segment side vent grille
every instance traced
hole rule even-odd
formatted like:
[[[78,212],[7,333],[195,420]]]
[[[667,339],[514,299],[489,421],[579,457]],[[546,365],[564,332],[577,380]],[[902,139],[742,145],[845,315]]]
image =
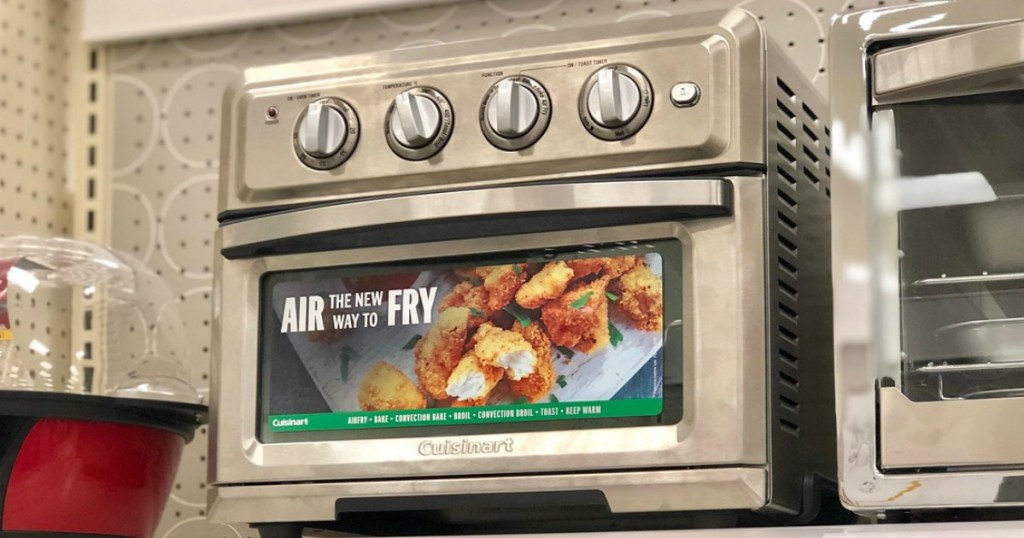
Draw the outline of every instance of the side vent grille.
[[[775,316],[773,357],[778,386],[778,424],[783,432],[796,436],[800,435],[800,371],[801,345],[800,318],[801,224],[800,201],[812,195],[829,195],[830,171],[828,166],[831,153],[829,128],[818,113],[793,90],[794,86],[777,77],[774,86],[769,89],[768,102],[777,105],[770,113],[768,133],[769,165],[771,183],[769,192],[775,195],[768,205],[777,224],[768,246],[770,259],[776,264],[772,273],[777,292],[773,296]]]

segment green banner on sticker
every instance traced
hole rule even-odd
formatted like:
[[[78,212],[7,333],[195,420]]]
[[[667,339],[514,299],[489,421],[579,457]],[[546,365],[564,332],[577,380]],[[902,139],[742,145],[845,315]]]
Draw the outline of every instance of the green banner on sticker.
[[[663,402],[659,399],[632,399],[626,400],[532,404],[411,410],[277,415],[269,417],[268,426],[272,432],[318,431],[375,428],[451,425],[562,420],[571,420],[652,416],[661,415]]]

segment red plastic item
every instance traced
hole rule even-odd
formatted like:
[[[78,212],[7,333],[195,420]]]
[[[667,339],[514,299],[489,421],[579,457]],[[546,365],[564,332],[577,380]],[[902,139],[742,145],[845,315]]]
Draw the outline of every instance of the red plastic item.
[[[31,429],[21,447],[13,467],[4,500],[2,519],[3,531],[45,531],[150,538],[155,531],[171,488],[185,442],[181,436],[159,429],[125,424],[59,419],[40,419]]]

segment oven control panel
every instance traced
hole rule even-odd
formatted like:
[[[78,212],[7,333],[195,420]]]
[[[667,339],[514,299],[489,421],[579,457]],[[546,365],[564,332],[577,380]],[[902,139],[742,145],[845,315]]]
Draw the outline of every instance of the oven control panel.
[[[222,212],[410,192],[559,178],[581,173],[635,173],[650,170],[764,161],[764,40],[761,26],[748,14],[733,12],[625,22],[608,27],[429,47],[247,70],[245,82],[227,101]]]

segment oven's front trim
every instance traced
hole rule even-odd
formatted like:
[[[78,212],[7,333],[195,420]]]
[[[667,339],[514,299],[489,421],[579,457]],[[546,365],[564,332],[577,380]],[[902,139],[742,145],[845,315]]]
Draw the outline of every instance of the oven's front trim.
[[[635,225],[377,247],[232,260],[218,257],[218,288],[215,292],[215,366],[219,388],[212,403],[215,426],[210,448],[216,462],[211,482],[217,484],[310,480],[340,480],[544,472],[719,465],[763,465],[767,464],[765,310],[763,177],[720,179],[737,192],[732,216]],[[436,257],[439,252],[452,256],[658,238],[677,238],[683,251],[683,331],[683,418],[677,425],[463,436],[473,440],[502,441],[512,438],[512,454],[476,454],[453,458],[420,456],[417,448],[424,438],[264,444],[257,437],[258,322],[260,278],[265,272]],[[629,202],[650,204],[651,195],[636,196],[635,182],[572,185],[581,196],[561,199],[565,213],[594,198],[583,193],[598,191],[612,197],[618,208]],[[490,190],[492,196],[511,196],[522,208],[544,203],[549,190],[520,187]],[[678,201],[694,180],[660,181],[655,192]],[[707,192],[707,185],[695,180],[693,188]],[[307,217],[298,212],[289,214],[301,220]]]
[[[334,521],[337,517],[336,504],[339,499],[358,498],[506,493],[530,493],[593,490],[600,491],[606,498],[610,511],[614,514],[666,511],[721,510],[752,510],[762,508],[767,502],[768,473],[764,467],[669,470],[662,471],[469,478],[450,478],[423,480],[345,482],[235,486],[221,486],[211,489],[208,516],[213,523],[262,523]]]
[[[884,472],[880,469],[878,407],[882,387],[900,380],[900,299],[897,209],[894,204],[895,165],[890,112],[882,111],[873,115],[872,56],[886,45],[1020,21],[1022,17],[1003,0],[939,1],[845,14],[835,20],[830,38],[831,102],[833,125],[833,280],[835,316],[836,404],[838,427],[840,494],[845,506],[860,512],[894,509],[1024,505],[1024,496],[1018,487],[1005,487],[1024,480],[1024,471],[1017,469],[943,472],[921,469],[903,474]],[[972,439],[976,443],[993,443],[997,439]],[[942,437],[929,442],[942,443]]]

